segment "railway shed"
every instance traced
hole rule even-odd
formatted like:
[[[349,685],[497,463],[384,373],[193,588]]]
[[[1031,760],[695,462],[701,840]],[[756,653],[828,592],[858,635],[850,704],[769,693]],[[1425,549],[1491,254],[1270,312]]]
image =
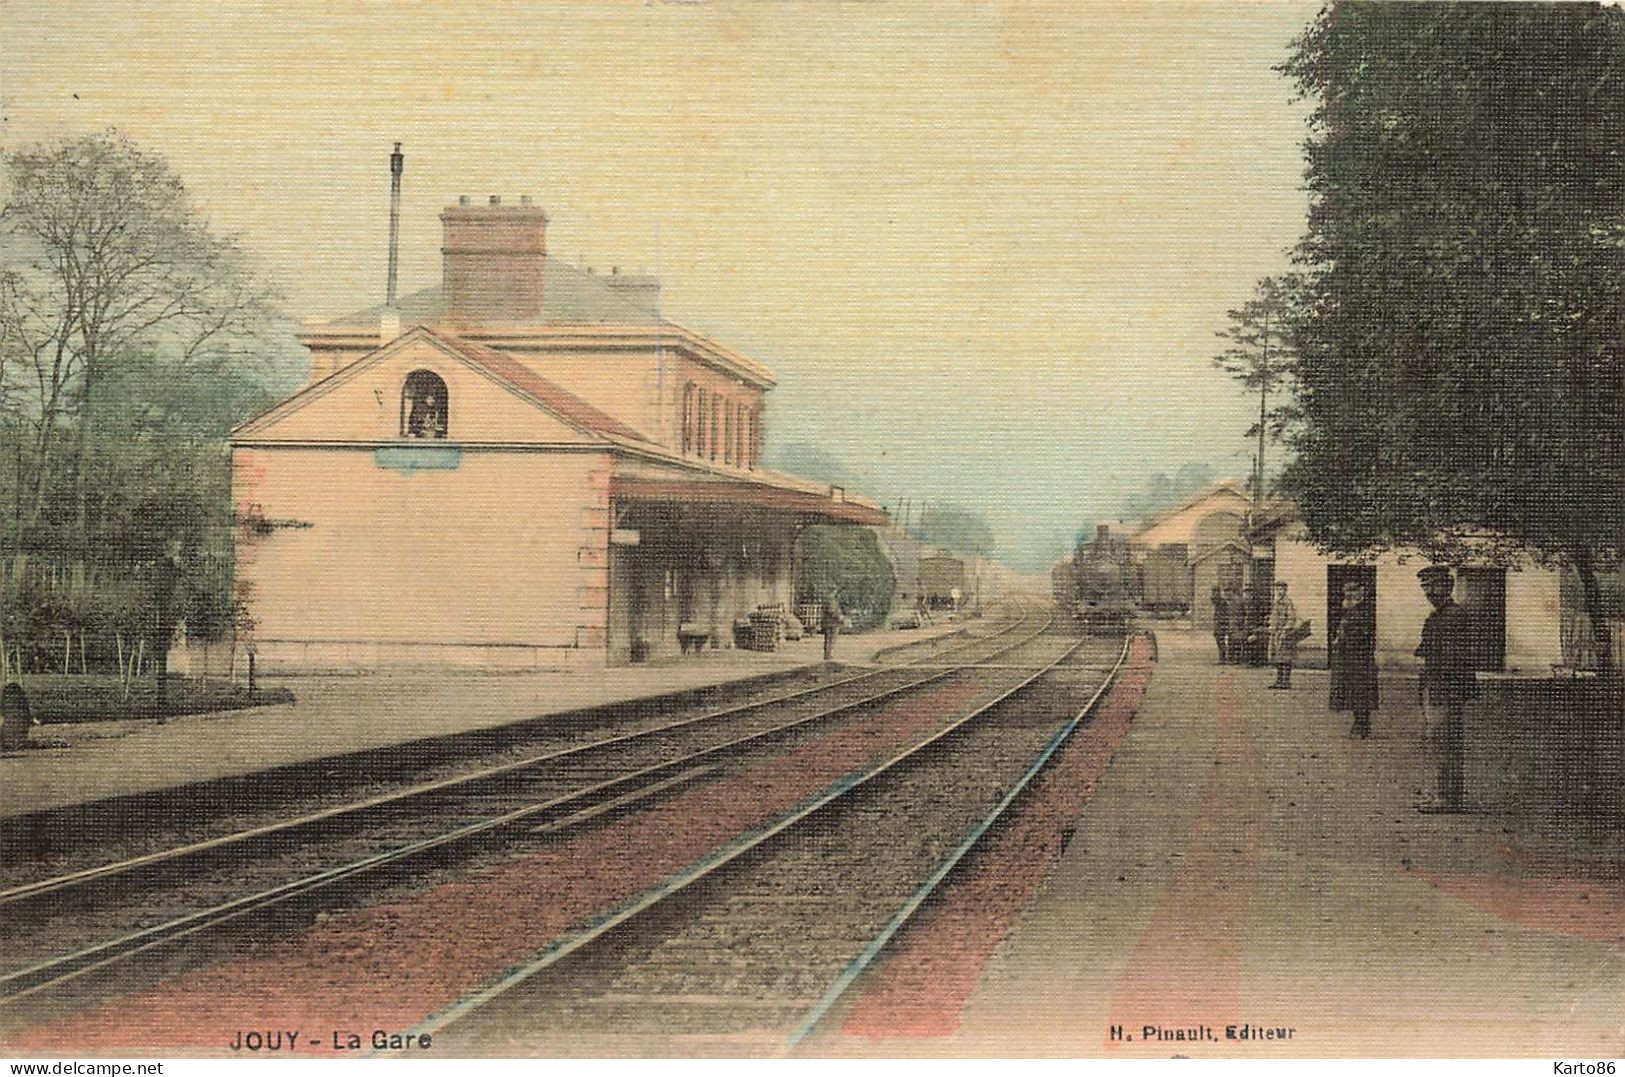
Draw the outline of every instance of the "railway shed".
[[[233,432],[233,494],[242,526],[237,549],[239,596],[253,621],[252,646],[267,671],[423,665],[523,668],[626,663],[733,645],[733,623],[763,605],[791,604],[798,534],[812,523],[883,525],[887,519],[874,503],[836,488],[763,468],[764,399],[775,380],[766,366],[662,319],[653,278],[590,274],[546,254],[546,214],[527,200],[508,206],[493,198],[491,205],[446,207],[442,285],[305,329],[301,338],[312,354],[312,383]]]
[[[1222,479],[1149,520],[1129,538],[1142,582],[1142,602],[1164,612],[1190,612],[1194,623],[1203,628],[1211,623],[1212,609],[1205,599],[1214,582],[1235,582],[1237,551],[1245,558],[1244,523],[1254,506],[1251,497],[1232,479]]]

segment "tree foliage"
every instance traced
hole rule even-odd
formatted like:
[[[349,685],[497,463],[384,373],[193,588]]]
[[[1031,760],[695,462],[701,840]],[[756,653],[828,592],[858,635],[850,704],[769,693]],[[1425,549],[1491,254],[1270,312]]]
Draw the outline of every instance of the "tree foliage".
[[[1295,359],[1290,323],[1292,290],[1298,285],[1296,278],[1265,278],[1256,285],[1254,294],[1243,306],[1227,311],[1228,326],[1217,334],[1228,343],[1213,360],[1214,366],[1233,377],[1260,400],[1257,420],[1244,435],[1256,445],[1250,488],[1256,500],[1267,493],[1266,446],[1282,441],[1297,414],[1292,382]]]
[[[1188,461],[1180,466],[1172,475],[1159,471],[1147,477],[1144,489],[1125,497],[1120,507],[1121,519],[1145,521],[1212,484],[1215,473],[1212,466],[1202,461]],[[1092,540],[1095,533],[1093,526],[1085,526],[1074,533],[1073,546]]]
[[[818,525],[806,529],[801,540],[801,578],[799,590],[804,598],[811,600],[838,588],[840,605],[860,626],[883,621],[890,611],[895,582],[892,564],[881,549],[876,533],[870,529],[847,526]]]
[[[1338,549],[1413,543],[1447,557],[1467,532],[1491,532],[1524,549],[1572,560],[1595,598],[1594,561],[1619,556],[1625,507],[1625,10],[1588,4],[1359,3],[1331,3],[1301,36],[1283,69],[1315,104],[1306,152],[1311,211],[1296,255],[1304,282],[1293,308],[1301,423],[1291,440],[1296,455],[1284,478],[1315,538]]]
[[[1290,477],[1318,537],[1346,546],[1429,539],[1439,531],[1475,524],[1555,551],[1618,545],[1625,430],[1621,287],[1625,277],[1625,12],[1586,5],[1361,4],[1329,6],[1301,39],[1287,70],[1318,103],[1307,149],[1312,208],[1299,254],[1308,276],[1296,328],[1304,425]]]
[[[234,237],[213,233],[164,159],[111,131],[19,148],[4,155],[7,200],[0,210],[0,493],[7,511],[0,527],[5,636],[28,668],[63,648],[61,636],[80,637],[76,665],[106,657],[125,635],[157,635],[167,619],[184,618],[191,627],[214,635],[231,625],[229,463],[222,438],[232,425],[266,406],[275,393],[285,327],[271,293]],[[177,562],[178,578],[162,583],[169,562]]]
[[[985,517],[974,509],[948,502],[929,502],[922,507],[918,522],[914,529],[914,536],[923,543],[945,547],[966,554],[988,556],[995,550],[994,532]]]

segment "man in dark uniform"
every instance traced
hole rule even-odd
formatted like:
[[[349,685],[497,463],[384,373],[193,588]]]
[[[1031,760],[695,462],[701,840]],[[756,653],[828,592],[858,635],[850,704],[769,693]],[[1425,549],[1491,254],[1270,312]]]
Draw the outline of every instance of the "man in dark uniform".
[[[17,751],[26,747],[32,728],[41,723],[32,715],[26,693],[20,683],[10,682],[0,689],[0,750],[7,752]]]
[[[1258,626],[1253,590],[1251,585],[1245,585],[1239,594],[1232,593],[1228,604],[1229,620],[1230,659],[1233,664],[1253,666],[1253,656],[1257,648],[1253,637]]]
[[[1228,597],[1220,584],[1214,584],[1211,593],[1211,599],[1213,614],[1212,630],[1217,650],[1219,664],[1228,664],[1230,660],[1229,647],[1230,618]]]
[[[1452,813],[1462,811],[1464,758],[1464,713],[1466,701],[1478,695],[1474,660],[1474,633],[1470,614],[1453,600],[1454,581],[1450,568],[1444,566],[1432,566],[1417,573],[1422,587],[1434,609],[1426,619],[1415,655],[1423,661],[1419,690],[1425,720],[1427,757],[1437,777],[1436,795],[1417,806],[1424,813]]]
[[[823,641],[823,657],[826,662],[832,661],[835,642],[844,615],[838,600],[836,588],[831,587],[824,596],[821,614]]]
[[[1344,584],[1339,621],[1329,642],[1330,689],[1329,708],[1333,711],[1352,711],[1354,716],[1350,737],[1367,740],[1371,734],[1371,715],[1379,700],[1378,677],[1375,656],[1375,611],[1362,583],[1349,581]]]

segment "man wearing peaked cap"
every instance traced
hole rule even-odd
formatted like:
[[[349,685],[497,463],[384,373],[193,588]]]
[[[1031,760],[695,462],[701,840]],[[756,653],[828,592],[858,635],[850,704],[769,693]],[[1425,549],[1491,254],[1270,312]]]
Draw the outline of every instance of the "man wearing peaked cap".
[[[1462,811],[1464,767],[1464,714],[1466,701],[1478,694],[1473,656],[1474,625],[1468,611],[1453,601],[1454,581],[1452,571],[1448,566],[1431,566],[1418,572],[1419,583],[1434,609],[1426,619],[1415,655],[1423,661],[1419,689],[1426,727],[1425,750],[1436,779],[1435,795],[1417,806],[1420,811],[1431,813],[1450,813]]]
[[[1453,587],[1453,575],[1450,566],[1434,565],[1423,568],[1417,572],[1418,578],[1424,589],[1432,585],[1449,584]]]

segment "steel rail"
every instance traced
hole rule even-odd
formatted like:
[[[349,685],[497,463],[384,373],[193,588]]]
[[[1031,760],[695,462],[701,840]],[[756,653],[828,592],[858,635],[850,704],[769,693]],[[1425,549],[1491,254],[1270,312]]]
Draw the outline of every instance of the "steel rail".
[[[876,669],[767,699],[717,709],[652,728],[625,733],[499,765],[455,775],[259,826],[11,887],[0,891],[0,908],[156,866],[435,794],[462,785],[485,781],[592,751],[643,740],[698,724],[771,707],[914,666],[912,662],[898,666]],[[1023,608],[1009,624],[993,632],[927,657],[936,658],[993,640],[1015,630],[1029,615]]]
[[[16,987],[0,999],[0,1008],[120,962],[306,894],[313,893],[355,876],[400,861],[402,851],[415,855],[493,828],[488,821],[417,842],[402,850],[391,850],[213,907],[100,944],[0,976],[0,989]],[[664,792],[677,785],[705,776],[703,769],[669,778],[609,803],[588,808],[551,824],[559,829],[599,816],[609,809]],[[539,805],[506,816],[501,822],[519,821],[550,805]]]
[[[573,953],[715,873],[746,854],[905,763],[920,758],[926,750],[988,712],[1062,664],[1088,640],[1082,638],[1045,667],[990,700],[877,765],[834,783],[771,821],[749,831],[657,885],[589,921],[580,928],[549,943],[530,960],[509,968],[499,978],[423,1020],[409,1032],[434,1034],[462,1020],[500,996],[554,966]]]
[[[1115,682],[1127,660],[1136,637],[1131,634],[1125,641],[1117,660],[1100,686],[1064,727],[1057,731],[1024,773],[999,802],[984,817],[968,830],[958,846],[943,859],[926,881],[912,894],[859,954],[852,960],[790,1034],[785,1048],[791,1052],[812,1033],[891,941],[938,890],[949,876],[980,843],[988,832],[1048,765],[1056,753],[1073,735]]]
[[[427,853],[530,820],[545,813],[583,805],[595,798],[696,764],[754,742],[900,694],[976,666],[973,662],[774,726],[625,773],[426,838],[166,921],[0,975],[0,1008],[171,942],[176,942],[245,916],[414,859]],[[1053,623],[1053,617],[1040,631],[1004,648],[1012,651],[1042,636]],[[598,814],[589,805],[570,818],[582,823]]]

